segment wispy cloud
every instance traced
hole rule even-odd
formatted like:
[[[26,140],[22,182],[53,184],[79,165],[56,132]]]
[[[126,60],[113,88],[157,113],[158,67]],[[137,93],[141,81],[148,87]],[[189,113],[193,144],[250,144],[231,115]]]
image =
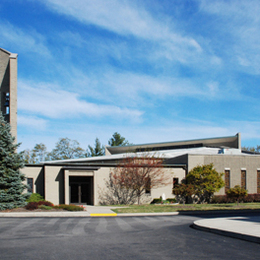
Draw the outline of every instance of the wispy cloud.
[[[47,127],[48,122],[44,119],[39,118],[36,116],[22,116],[18,115],[17,122],[18,120],[18,125],[24,127],[32,129],[41,130],[45,130]]]
[[[108,96],[111,102],[116,102],[119,104],[127,104],[132,107],[143,107],[151,105],[151,99],[159,101],[170,98],[175,100],[181,97],[198,99],[199,100],[207,98],[208,99],[227,100],[238,100],[242,98],[239,87],[232,81],[228,82],[224,85],[216,80],[212,80],[209,78],[198,77],[188,78],[175,76],[151,75],[135,72],[117,72],[110,68],[101,72],[99,74],[85,76],[83,72],[76,70],[71,74],[70,78],[73,79],[75,85],[79,88],[83,95],[87,93],[87,95],[100,100],[106,100]]]
[[[251,140],[260,139],[260,123],[255,121],[256,122],[244,121],[231,121],[224,120],[222,125],[208,121],[202,122],[198,120],[191,120],[185,123],[177,120],[173,123],[169,122],[167,125],[161,126],[155,123],[146,127],[145,126],[137,127],[130,129],[123,126],[118,126],[116,130],[122,133],[126,136],[128,140],[136,144],[148,143],[155,142],[164,142],[196,139],[216,137],[225,136],[232,136],[239,132],[241,133],[242,139],[242,145],[243,145]],[[107,139],[103,137],[103,141]],[[108,131],[111,128],[107,127]],[[113,128],[109,133],[112,132]]]
[[[223,37],[227,38],[226,39],[224,48],[226,57],[225,60],[233,64],[234,68],[244,71],[251,74],[260,74],[260,36],[259,32],[260,24],[259,14],[260,10],[260,2],[255,0],[249,0],[245,1],[243,0],[233,1],[215,0],[209,1],[201,0],[201,11],[209,14],[216,19],[217,23],[213,24],[213,30],[217,28],[222,28],[217,30],[220,38],[217,42],[217,44],[223,44]]]
[[[4,21],[0,21],[0,26],[1,44],[4,46],[13,46],[14,50],[17,50],[14,52],[36,53],[42,56],[43,57],[47,58],[51,56],[51,54],[45,42],[46,41],[44,37],[33,29],[30,28],[26,30],[13,25],[11,23]]]
[[[99,104],[92,103],[81,99],[78,93],[63,90],[57,85],[45,83],[20,82],[18,95],[19,95],[18,109],[24,112],[32,114],[36,114],[44,116],[48,118],[68,118],[77,117],[81,115],[92,117],[102,117],[106,116],[115,117],[127,118],[133,120],[140,120],[143,112],[138,110],[129,109],[126,107],[121,107],[113,105]]]
[[[201,53],[202,49],[198,42],[191,37],[185,36],[173,29],[171,25],[167,19],[161,20],[154,17],[143,7],[139,3],[138,7],[133,1],[128,1],[114,0],[110,1],[102,0],[80,0],[76,1],[70,0],[49,0],[45,1],[41,1],[51,9],[61,14],[64,14],[74,18],[83,23],[87,24],[91,24],[114,33],[124,36],[131,36],[148,41],[153,41],[160,45],[162,49],[166,49],[166,52],[158,52],[170,58],[183,62],[187,62],[187,58]]]

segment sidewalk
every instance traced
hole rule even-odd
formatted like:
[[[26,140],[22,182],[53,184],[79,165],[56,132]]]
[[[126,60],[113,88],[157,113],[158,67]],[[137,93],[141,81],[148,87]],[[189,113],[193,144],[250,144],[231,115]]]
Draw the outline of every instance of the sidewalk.
[[[203,219],[194,221],[193,228],[197,229],[223,235],[241,239],[253,242],[260,243],[260,216],[243,216],[239,217],[218,218],[208,219]]]
[[[41,212],[4,212],[0,213],[0,218],[3,217],[114,217],[118,215],[110,209],[113,207],[95,206],[84,206],[85,211],[65,211],[47,212],[49,211]]]

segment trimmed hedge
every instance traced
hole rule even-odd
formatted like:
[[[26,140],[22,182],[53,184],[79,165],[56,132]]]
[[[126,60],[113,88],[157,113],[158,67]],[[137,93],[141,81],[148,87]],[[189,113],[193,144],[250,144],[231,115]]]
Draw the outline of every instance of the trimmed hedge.
[[[235,198],[229,198],[225,195],[217,195],[213,196],[211,203],[214,204],[231,203],[235,203],[237,202]],[[249,194],[242,200],[244,203],[249,202],[260,202],[260,194]]]

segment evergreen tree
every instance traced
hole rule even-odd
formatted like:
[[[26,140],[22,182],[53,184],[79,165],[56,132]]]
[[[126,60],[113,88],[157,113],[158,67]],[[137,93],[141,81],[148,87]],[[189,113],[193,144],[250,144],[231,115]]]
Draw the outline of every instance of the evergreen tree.
[[[108,142],[109,145],[112,146],[124,146],[129,145],[129,142],[122,136],[117,132],[115,132],[112,137]]]
[[[88,157],[103,156],[105,153],[105,149],[103,145],[102,146],[98,138],[96,138],[95,141],[95,146],[93,147],[89,145],[88,146],[87,152],[86,155]]]
[[[11,136],[10,130],[10,126],[4,119],[0,111],[0,210],[11,209],[17,207],[22,207],[26,205],[26,195],[22,193],[27,186],[22,183],[25,179],[24,175],[18,170],[24,166],[23,157],[21,153],[17,153],[16,150],[19,145],[14,144],[15,138]]]

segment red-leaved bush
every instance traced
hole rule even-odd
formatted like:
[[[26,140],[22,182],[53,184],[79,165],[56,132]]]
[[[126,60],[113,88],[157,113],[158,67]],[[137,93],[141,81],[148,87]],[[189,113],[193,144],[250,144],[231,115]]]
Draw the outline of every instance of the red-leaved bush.
[[[211,203],[215,204],[226,203],[235,203],[236,201],[237,200],[233,198],[229,198],[225,195],[215,195],[212,199]],[[260,202],[260,194],[256,193],[258,194],[249,194],[243,198],[243,200],[242,201],[246,203],[247,202]]]
[[[38,209],[38,203],[36,202],[30,202],[24,207],[28,210],[33,210]]]
[[[38,207],[42,205],[52,207],[54,206],[53,203],[52,203],[48,201],[40,201],[38,202],[30,202],[24,207],[28,210],[33,210],[38,209]]]

